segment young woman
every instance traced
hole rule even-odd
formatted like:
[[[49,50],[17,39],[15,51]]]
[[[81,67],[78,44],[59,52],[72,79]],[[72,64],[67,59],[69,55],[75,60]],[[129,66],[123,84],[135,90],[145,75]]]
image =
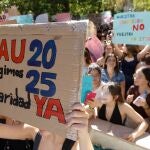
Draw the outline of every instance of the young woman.
[[[93,93],[95,91],[96,93],[96,91],[103,83],[101,81],[101,70],[99,66],[100,65],[95,64],[97,63],[91,63],[93,64],[89,65],[88,70],[88,74],[92,76],[93,78]]]
[[[149,46],[145,46],[145,47],[142,51],[138,53],[138,46],[132,45],[127,45],[125,46],[126,50],[126,52],[123,51],[119,49],[118,45],[114,45],[115,47],[114,51],[117,56],[121,59],[121,69],[123,72],[125,76],[125,92],[127,92],[130,86],[133,85],[133,75],[135,72],[136,67],[139,61],[144,58],[145,54],[149,51],[150,51],[150,50]]]
[[[104,83],[111,82],[109,81],[114,82],[120,85],[121,87],[122,94],[124,97],[125,91],[125,78],[123,73],[120,69],[119,71],[119,66],[117,56],[116,58],[115,54],[111,53],[110,55],[109,53],[105,60],[105,61],[104,69],[102,69],[101,73],[102,71],[101,79]]]
[[[89,66],[88,70],[88,74],[92,76],[93,78],[93,90],[91,92],[87,93],[85,102],[83,103],[88,104],[89,102],[90,101],[94,101],[97,91],[99,91],[99,90],[104,83],[101,81],[101,70],[98,64],[94,63],[93,63]],[[88,109],[88,113],[92,115],[94,113],[90,113],[90,112]]]
[[[77,150],[77,145],[76,143],[73,147],[71,146],[75,143],[72,141],[70,141],[59,136],[55,134],[50,133],[46,131],[40,131],[39,129],[29,125],[25,124],[16,125],[12,126],[8,125],[0,124],[0,138],[18,139],[24,140],[25,139],[33,139],[34,141],[34,145],[33,150],[46,150],[50,149],[55,150],[69,150],[74,149],[72,150]],[[85,107],[79,103],[77,103],[72,106],[72,112],[66,115],[66,118],[67,126],[78,131],[78,137],[79,149],[84,150],[93,150],[93,148],[88,132],[88,120],[89,116],[88,113],[86,113]]]
[[[147,118],[150,117],[150,67],[141,67],[143,68],[139,68],[134,75],[134,85],[130,87],[130,88],[127,95],[128,95],[127,97],[127,101],[139,114],[143,116],[143,118]]]
[[[108,54],[113,53],[114,49],[113,51],[113,45],[111,41],[107,42],[107,40],[105,44],[103,56],[98,59],[97,58],[97,63],[102,69],[104,66],[105,60],[108,55]]]
[[[148,125],[141,115],[139,115],[129,104],[125,103],[121,93],[121,89],[120,86],[112,82],[110,82],[102,86],[101,90],[97,93],[95,101],[92,105],[92,107],[96,107],[97,109],[97,117],[103,120],[105,120],[115,124],[121,125],[125,125],[125,121],[127,117],[131,118],[134,122],[138,124],[138,126],[134,131],[134,132],[129,135],[128,135],[126,139],[131,142],[135,141],[135,139],[142,135],[146,130],[148,126]]]

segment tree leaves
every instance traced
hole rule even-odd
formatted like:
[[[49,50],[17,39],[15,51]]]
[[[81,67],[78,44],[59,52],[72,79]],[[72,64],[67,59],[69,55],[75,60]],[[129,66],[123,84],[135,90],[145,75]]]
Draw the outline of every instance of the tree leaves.
[[[21,13],[22,14],[26,14],[30,12],[31,12],[36,16],[42,13],[44,13],[46,12],[51,16],[57,13],[64,12],[71,12],[73,15],[78,16],[82,16],[87,15],[91,13],[99,13],[103,11],[110,10],[114,13],[114,12],[118,12],[123,11],[125,7],[128,8],[129,3],[132,4],[133,10],[138,11],[150,10],[150,0],[105,0],[0,0],[0,11],[4,10],[12,5],[16,5]]]

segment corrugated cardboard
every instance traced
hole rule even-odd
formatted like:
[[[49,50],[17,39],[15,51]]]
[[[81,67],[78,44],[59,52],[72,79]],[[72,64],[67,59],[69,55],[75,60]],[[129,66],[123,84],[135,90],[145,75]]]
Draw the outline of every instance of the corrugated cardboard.
[[[51,99],[55,99],[62,107],[63,113],[59,114],[62,121],[64,116],[69,110],[70,106],[75,102],[80,101],[80,85],[81,81],[82,59],[85,39],[88,25],[87,22],[81,21],[79,22],[57,23],[42,24],[26,25],[10,25],[0,26],[0,77],[1,75],[0,84],[0,114],[2,114],[38,127],[61,135],[65,135],[67,129],[64,122],[57,119],[59,118],[53,114],[58,110],[57,104]],[[55,42],[56,50],[56,57],[55,62],[53,67],[47,69],[43,67],[43,62],[39,67],[35,66],[30,66],[28,63],[29,59],[36,53],[41,43],[42,50],[35,60],[41,62],[43,53],[45,53],[44,59],[47,53],[44,50],[45,45],[49,40],[53,40]],[[26,91],[26,86],[33,81],[34,78],[39,79],[35,83],[35,88],[39,90],[39,94],[30,93],[31,104],[29,109],[22,108],[17,106],[11,105],[11,101],[10,97],[16,98],[17,96],[26,101],[29,99],[27,89]],[[41,93],[42,90],[47,91],[49,88],[48,86],[52,80],[56,87],[56,93],[51,97],[43,96]],[[42,117],[37,116],[37,105],[35,101],[35,95],[41,99],[44,97],[47,99],[44,105],[41,105],[41,111],[38,112]],[[11,56],[15,54],[16,60],[20,54],[21,48],[25,47],[24,60],[20,63],[14,62]],[[14,69],[14,72],[20,72],[23,70],[23,78],[19,77],[14,73],[14,74],[8,69]],[[38,41],[38,46],[32,50],[30,49],[31,44],[34,40]],[[51,59],[51,54],[52,50],[49,48],[46,59],[48,63]],[[56,73],[56,79],[50,79],[50,77],[44,74],[48,74],[51,73]],[[43,116],[47,113],[54,113],[46,120]],[[32,73],[28,79],[27,77],[27,73],[28,75],[30,71]],[[6,104],[4,101],[3,96],[7,97]],[[24,45],[21,46],[21,42],[26,41]],[[9,58],[7,59],[5,53],[8,53]],[[41,77],[42,75],[46,77]],[[16,41],[16,45],[14,44]],[[51,84],[50,88],[52,88]],[[53,105],[51,102],[53,101]]]

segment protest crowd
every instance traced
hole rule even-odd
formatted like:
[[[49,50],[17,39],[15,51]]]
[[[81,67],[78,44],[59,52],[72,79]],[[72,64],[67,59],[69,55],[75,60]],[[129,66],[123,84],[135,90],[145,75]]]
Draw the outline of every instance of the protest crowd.
[[[66,150],[76,149],[87,150],[94,150],[104,149],[100,146],[96,146],[92,144],[88,130],[88,125],[91,119],[100,119],[115,124],[128,127],[134,129],[132,133],[122,138],[129,142],[135,142],[135,140],[146,133],[150,132],[150,45],[141,45],[115,44],[112,42],[113,34],[113,21],[111,22],[101,24],[97,32],[97,34],[87,38],[85,42],[83,71],[82,76],[92,76],[92,91],[87,94],[84,101],[82,103],[77,103],[72,106],[72,112],[66,115],[66,125],[78,131],[78,141],[76,142],[51,133],[42,129],[37,128],[5,116],[1,113],[0,120],[0,150],[61,150],[59,149]],[[98,47],[98,55],[94,53],[96,46]],[[97,41],[97,45],[92,44]]]

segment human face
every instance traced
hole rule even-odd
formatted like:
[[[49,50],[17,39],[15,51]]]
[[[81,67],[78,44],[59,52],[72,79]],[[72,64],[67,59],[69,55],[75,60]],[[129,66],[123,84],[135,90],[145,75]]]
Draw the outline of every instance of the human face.
[[[112,102],[113,101],[113,97],[109,91],[108,89],[104,88],[102,88],[101,91],[99,91],[98,95],[97,93],[97,98],[100,102],[100,103],[104,104],[108,104]]]
[[[134,76],[134,84],[137,86],[147,85],[148,83],[148,82],[145,77],[145,76],[141,70],[142,69],[138,69],[134,75],[133,78]]]
[[[94,69],[90,72],[90,76],[91,74],[93,78],[93,86],[95,87],[96,86],[100,86],[100,76],[99,72],[95,69]]]
[[[113,48],[111,44],[109,44],[106,46],[106,50],[105,50],[107,54],[109,54],[113,52]]]
[[[110,57],[108,58],[106,63],[107,67],[115,68],[116,66],[116,61],[115,57],[111,56],[113,57]]]

